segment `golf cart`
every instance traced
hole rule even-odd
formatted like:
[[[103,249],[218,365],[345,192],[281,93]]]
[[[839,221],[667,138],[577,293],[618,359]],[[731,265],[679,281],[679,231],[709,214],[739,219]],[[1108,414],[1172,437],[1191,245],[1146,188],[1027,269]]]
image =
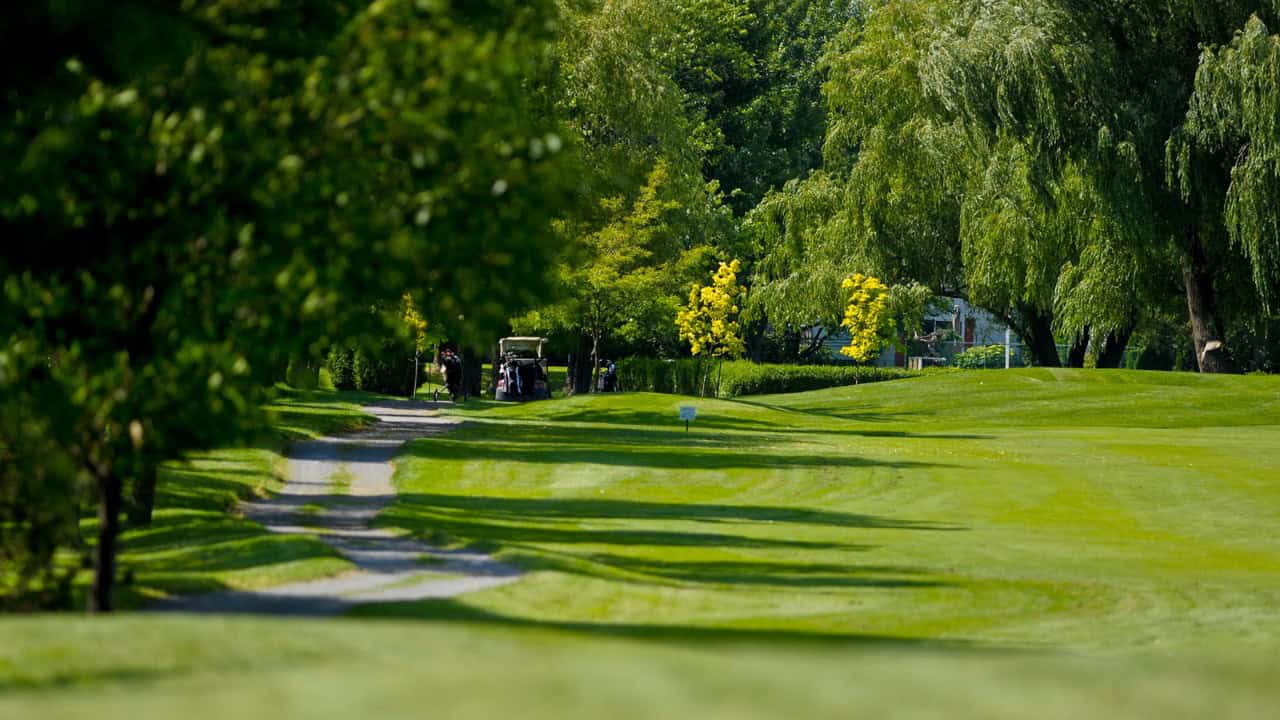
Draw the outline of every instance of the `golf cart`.
[[[546,338],[534,337],[510,337],[499,340],[497,379],[495,399],[499,401],[519,401],[545,399],[550,397],[548,382],[548,360],[541,355]]]

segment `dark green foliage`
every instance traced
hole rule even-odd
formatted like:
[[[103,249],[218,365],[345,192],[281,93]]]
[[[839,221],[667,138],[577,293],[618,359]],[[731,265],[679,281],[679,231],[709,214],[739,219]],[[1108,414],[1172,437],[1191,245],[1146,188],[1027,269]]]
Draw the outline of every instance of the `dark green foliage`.
[[[740,216],[755,206],[770,189],[779,188],[791,178],[801,177],[821,164],[827,110],[820,90],[827,74],[820,60],[829,43],[850,21],[859,20],[864,11],[862,2],[795,2],[791,0],[750,0],[746,2],[708,2],[691,4],[696,10],[683,12],[683,20],[703,35],[698,51],[687,53],[676,69],[676,80],[689,95],[691,104],[705,116],[703,131],[711,140],[706,167],[707,177],[716,181],[727,194],[727,202]]]
[[[0,610],[64,607],[69,599],[69,582],[79,562],[56,563],[58,551],[78,545],[79,496],[83,479],[59,442],[62,430],[49,419],[41,417],[35,408],[5,404],[6,412],[0,413]]]
[[[335,345],[330,350],[326,360],[326,366],[331,383],[336,390],[355,390],[356,386],[353,366],[355,353],[352,349]]]
[[[389,340],[383,342],[375,349],[357,349],[351,356],[350,371],[354,388],[361,391],[406,396],[412,391],[414,367],[413,350],[396,341]],[[420,365],[420,371],[425,371],[425,365]]]
[[[919,0],[870,4],[864,22],[854,21],[826,47],[828,117],[823,169],[771,193],[746,216],[743,229],[758,253],[748,319],[763,312],[771,323],[829,321],[833,283],[852,271],[870,272],[890,283],[918,281],[937,292],[955,294],[1008,320],[1042,364],[1053,364],[1052,345],[1090,331],[1096,338],[1125,337],[1149,315],[1181,305],[1202,371],[1217,372],[1275,364],[1265,327],[1271,298],[1280,296],[1280,224],[1276,219],[1280,137],[1274,120],[1280,101],[1280,6],[1255,0],[1102,0],[1086,3],[1069,0]]]
[[[318,386],[319,380],[318,375],[319,367],[317,362],[309,359],[303,359],[293,358],[289,362],[285,380],[290,387],[303,390],[315,390]]]
[[[812,366],[757,364],[745,361],[725,361],[722,367],[717,361],[698,358],[671,360],[631,358],[618,363],[620,385],[624,391],[664,393],[686,395],[701,395],[704,375],[710,374],[705,393],[713,395],[717,377],[720,385],[719,397],[726,398],[754,395],[790,393],[913,377],[918,374],[897,368],[845,365]]]
[[[0,497],[25,497],[20,481],[76,489],[48,500],[73,513],[78,501],[101,500],[105,519],[117,518],[121,494],[163,462],[203,448],[251,440],[263,425],[259,406],[283,375],[310,385],[288,359],[314,357],[337,338],[382,335],[384,322],[367,311],[409,292],[430,293],[432,318],[462,335],[485,334],[547,292],[549,259],[561,246],[550,222],[569,197],[568,144],[555,120],[533,111],[529,81],[553,36],[555,11],[551,0],[474,2],[246,0],[165,3],[137,0],[8,3],[0,16],[0,238],[0,457],[12,458],[19,468],[0,477]],[[101,555],[94,607],[109,608],[113,523],[99,525]],[[22,427],[48,427],[48,452],[27,452]],[[28,522],[6,505],[0,523]],[[41,537],[65,546],[65,536],[50,530]]]

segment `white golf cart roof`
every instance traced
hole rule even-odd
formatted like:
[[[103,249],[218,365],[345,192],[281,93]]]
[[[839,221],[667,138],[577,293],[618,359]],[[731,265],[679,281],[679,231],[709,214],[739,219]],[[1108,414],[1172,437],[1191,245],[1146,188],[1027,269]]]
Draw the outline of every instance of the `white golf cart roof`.
[[[505,354],[509,352],[520,351],[532,352],[536,353],[536,357],[541,358],[543,345],[547,342],[546,338],[538,337],[510,337],[499,340],[499,350],[501,354]]]

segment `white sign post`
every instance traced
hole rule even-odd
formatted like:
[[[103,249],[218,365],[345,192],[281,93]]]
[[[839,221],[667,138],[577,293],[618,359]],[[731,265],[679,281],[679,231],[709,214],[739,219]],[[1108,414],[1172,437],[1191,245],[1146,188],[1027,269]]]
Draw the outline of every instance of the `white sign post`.
[[[689,423],[695,419],[696,419],[696,408],[692,406],[680,406],[679,411],[679,418],[684,421],[686,426],[686,433],[689,429]]]

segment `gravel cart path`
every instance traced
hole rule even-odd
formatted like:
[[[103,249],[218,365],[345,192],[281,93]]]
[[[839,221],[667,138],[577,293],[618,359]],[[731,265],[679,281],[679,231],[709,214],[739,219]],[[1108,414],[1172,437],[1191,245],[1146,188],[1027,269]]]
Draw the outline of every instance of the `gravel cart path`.
[[[289,481],[280,493],[268,499],[242,505],[244,516],[278,533],[315,535],[357,566],[355,571],[330,578],[280,586],[259,591],[230,591],[168,599],[153,609],[184,612],[320,615],[338,613],[356,604],[450,597],[514,582],[521,572],[482,553],[440,549],[371,525],[375,517],[395,499],[392,461],[404,442],[448,431],[457,421],[438,416],[432,403],[388,401],[362,408],[379,422],[352,434],[293,444],[289,452]]]

